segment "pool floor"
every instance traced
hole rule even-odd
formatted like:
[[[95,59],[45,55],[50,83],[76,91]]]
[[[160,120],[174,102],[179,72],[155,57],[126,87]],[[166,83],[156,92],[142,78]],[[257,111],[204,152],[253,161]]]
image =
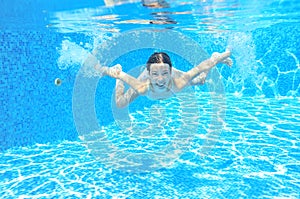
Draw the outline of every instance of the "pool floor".
[[[149,172],[136,173],[123,171],[106,165],[92,155],[81,140],[73,142],[67,141],[45,144],[36,144],[32,146],[9,149],[0,155],[0,198],[149,198],[299,198],[300,188],[300,98],[267,99],[263,98],[239,98],[232,95],[227,97],[226,124],[213,149],[204,156],[200,154],[201,143],[196,140],[192,141],[190,149],[184,152],[172,165]]]

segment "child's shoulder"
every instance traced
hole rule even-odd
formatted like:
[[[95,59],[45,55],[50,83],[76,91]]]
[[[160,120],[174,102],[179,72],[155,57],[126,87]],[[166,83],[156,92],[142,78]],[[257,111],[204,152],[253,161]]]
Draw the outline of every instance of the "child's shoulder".
[[[172,70],[172,74],[173,78],[177,78],[182,76],[184,73],[184,72],[180,70],[173,67]]]

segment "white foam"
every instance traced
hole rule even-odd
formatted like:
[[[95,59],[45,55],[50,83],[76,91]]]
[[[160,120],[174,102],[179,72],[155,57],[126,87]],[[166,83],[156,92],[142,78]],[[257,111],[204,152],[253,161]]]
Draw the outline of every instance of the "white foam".
[[[88,56],[90,52],[74,42],[71,42],[71,41],[67,39],[62,41],[61,47],[58,51],[60,55],[60,56],[57,61],[57,62],[59,69],[64,70],[71,68],[77,67],[78,68],[80,67]]]
[[[255,45],[253,40],[251,34],[242,33],[242,32],[232,34],[229,38],[228,42],[228,46],[232,49],[235,59],[236,70],[237,70],[234,76],[235,81],[244,80],[248,78],[249,77],[256,77],[256,72],[257,68],[256,61],[256,55],[255,57],[256,52]]]

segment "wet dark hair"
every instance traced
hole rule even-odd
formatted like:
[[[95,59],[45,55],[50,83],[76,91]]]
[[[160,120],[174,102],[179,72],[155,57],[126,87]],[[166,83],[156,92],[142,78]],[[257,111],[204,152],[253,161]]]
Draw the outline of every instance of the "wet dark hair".
[[[170,68],[170,72],[171,71],[172,65],[170,58],[168,54],[163,52],[156,52],[152,54],[149,58],[146,64],[147,68],[147,69],[150,73],[150,65],[156,63],[164,63],[169,64]]]

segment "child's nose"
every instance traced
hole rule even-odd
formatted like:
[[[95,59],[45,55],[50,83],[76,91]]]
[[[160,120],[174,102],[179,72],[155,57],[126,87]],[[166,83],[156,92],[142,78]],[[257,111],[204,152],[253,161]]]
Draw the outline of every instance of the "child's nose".
[[[159,79],[160,81],[164,79],[165,78],[161,75],[159,75],[158,77],[158,81]]]

